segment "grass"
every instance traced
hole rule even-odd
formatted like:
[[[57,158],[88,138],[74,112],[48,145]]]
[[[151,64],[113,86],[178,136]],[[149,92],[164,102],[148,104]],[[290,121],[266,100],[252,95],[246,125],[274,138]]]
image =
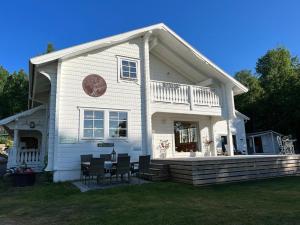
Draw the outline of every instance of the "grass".
[[[155,183],[133,186],[125,186],[104,190],[100,190],[81,193],[69,183],[49,184],[42,184],[31,187],[21,188],[10,188],[0,181],[0,224],[98,224],[109,225],[132,224],[136,225],[143,224],[171,224],[189,225],[196,224],[271,224],[300,224],[300,177],[286,177],[276,179],[219,185],[203,187],[196,187],[168,182]]]

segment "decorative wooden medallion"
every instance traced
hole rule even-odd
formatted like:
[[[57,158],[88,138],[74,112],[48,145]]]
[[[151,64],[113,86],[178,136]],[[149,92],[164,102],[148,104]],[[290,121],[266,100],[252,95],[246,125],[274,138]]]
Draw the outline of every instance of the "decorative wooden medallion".
[[[107,87],[106,81],[100,76],[95,74],[92,74],[85,77],[82,83],[83,90],[84,90],[86,94],[92,97],[99,97],[103,95],[106,91]]]

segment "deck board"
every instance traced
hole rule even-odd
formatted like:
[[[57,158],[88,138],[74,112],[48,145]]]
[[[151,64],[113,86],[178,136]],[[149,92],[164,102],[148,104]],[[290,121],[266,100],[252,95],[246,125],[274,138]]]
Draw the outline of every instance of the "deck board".
[[[223,157],[176,158],[168,159],[161,159],[151,160],[155,163],[165,164],[169,166],[170,178],[174,181],[196,185],[204,185],[218,183],[222,183],[269,178],[283,176],[300,175],[300,155],[294,155],[284,156],[280,155],[264,156],[245,156]]]

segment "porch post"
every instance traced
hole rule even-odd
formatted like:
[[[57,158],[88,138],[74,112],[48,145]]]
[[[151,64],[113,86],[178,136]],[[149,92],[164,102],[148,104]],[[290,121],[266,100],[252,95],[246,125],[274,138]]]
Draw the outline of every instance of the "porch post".
[[[144,35],[144,53],[143,57],[144,65],[144,80],[143,78],[144,83],[144,87],[145,91],[144,90],[145,110],[145,133],[144,137],[146,149],[145,153],[147,154],[151,154],[152,156],[152,120],[151,116],[150,91],[150,73],[149,52],[149,39],[152,33],[151,30]]]
[[[20,130],[16,129],[14,131],[14,138],[12,152],[11,157],[12,155],[12,160],[10,162],[11,166],[10,164],[10,167],[14,167],[17,166],[17,157],[19,142],[18,144],[19,140],[19,131]]]
[[[214,117],[210,116],[210,141],[212,141],[211,145],[210,145],[212,156],[217,156],[217,153],[215,140],[214,127],[215,123],[213,118]]]
[[[225,86],[227,109],[227,147],[228,155],[230,156],[234,156],[233,144],[231,128],[231,121],[236,117],[235,114],[235,109],[233,92],[232,87],[231,85],[227,85]]]

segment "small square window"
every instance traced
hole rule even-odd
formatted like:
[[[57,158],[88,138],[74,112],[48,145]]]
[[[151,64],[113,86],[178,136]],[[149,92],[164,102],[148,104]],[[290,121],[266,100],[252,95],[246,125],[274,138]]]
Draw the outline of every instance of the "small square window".
[[[138,61],[136,60],[121,58],[119,59],[120,67],[120,73],[119,75],[121,79],[130,80],[137,80],[138,76],[137,74],[138,68]]]

